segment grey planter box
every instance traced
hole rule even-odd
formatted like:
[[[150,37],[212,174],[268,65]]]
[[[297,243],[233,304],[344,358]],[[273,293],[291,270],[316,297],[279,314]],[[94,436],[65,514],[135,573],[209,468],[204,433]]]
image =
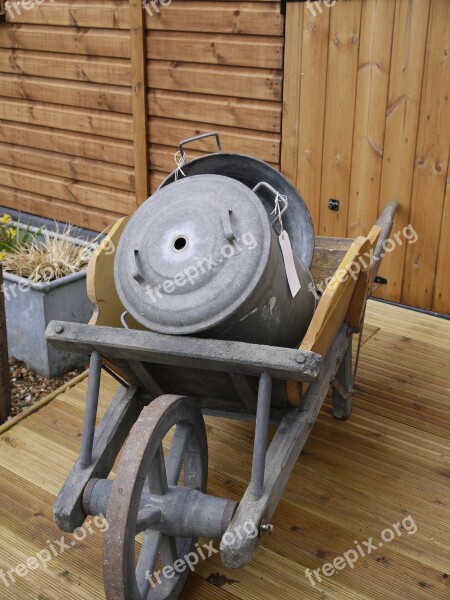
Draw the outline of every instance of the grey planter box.
[[[63,371],[79,366],[85,361],[86,357],[71,353],[54,350],[45,340],[45,330],[50,320],[62,320],[87,324],[92,314],[92,306],[87,296],[86,287],[86,271],[82,271],[48,283],[35,283],[26,279],[4,271],[4,287],[9,355],[23,362],[37,373],[49,378],[55,377]],[[73,239],[75,244],[85,246],[90,244]]]

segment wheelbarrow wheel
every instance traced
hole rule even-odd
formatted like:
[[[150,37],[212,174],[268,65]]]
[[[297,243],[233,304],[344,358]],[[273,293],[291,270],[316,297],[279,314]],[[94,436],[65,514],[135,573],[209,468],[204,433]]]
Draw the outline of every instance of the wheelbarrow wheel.
[[[142,507],[142,492],[163,496],[168,492],[169,486],[186,486],[206,493],[207,473],[207,442],[204,421],[200,410],[192,400],[184,397],[165,395],[155,400],[143,410],[137,422],[132,428],[121,459],[108,503],[107,518],[109,526],[104,538],[104,580],[107,600],[175,600],[179,595],[189,573],[188,569],[169,578],[160,577],[159,582],[154,572],[168,566],[172,567],[176,561],[192,551],[197,540],[193,538],[178,538],[167,536],[154,526],[159,517]],[[162,441],[173,428],[173,436],[168,455],[165,460]]]

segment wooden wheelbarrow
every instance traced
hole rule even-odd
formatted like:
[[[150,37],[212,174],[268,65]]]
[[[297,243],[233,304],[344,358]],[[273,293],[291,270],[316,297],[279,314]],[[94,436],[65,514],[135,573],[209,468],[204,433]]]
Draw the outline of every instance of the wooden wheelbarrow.
[[[114,249],[127,220],[118,221],[89,265],[88,290],[96,310],[90,325],[52,321],[47,328],[47,338],[56,348],[91,354],[87,399],[81,453],[54,505],[55,520],[62,531],[71,532],[82,525],[88,515],[106,515],[109,526],[104,538],[104,579],[107,600],[177,599],[189,572],[186,562],[196,549],[197,538],[221,539],[221,558],[226,567],[241,568],[251,560],[263,533],[271,530],[270,521],[331,384],[333,388],[333,416],[344,420],[350,415],[352,403],[352,335],[362,331],[366,301],[383,255],[384,241],[389,237],[397,203],[390,203],[368,236],[353,240],[316,237],[316,249],[312,271],[318,292],[324,290],[306,335],[297,350],[235,342],[166,335],[140,330],[136,322],[124,327],[120,320],[124,310],[115,291],[113,276]],[[240,503],[207,494],[208,451],[203,413],[256,420],[251,481]],[[99,426],[95,429],[101,370],[103,366],[121,385]],[[269,422],[280,424],[271,443],[267,448]],[[113,481],[108,478],[123,445],[123,452]],[[163,451],[163,442],[168,434],[171,441],[167,457]]]

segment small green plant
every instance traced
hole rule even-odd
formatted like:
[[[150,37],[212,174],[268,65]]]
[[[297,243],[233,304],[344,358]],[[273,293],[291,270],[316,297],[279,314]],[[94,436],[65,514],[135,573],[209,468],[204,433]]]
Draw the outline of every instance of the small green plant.
[[[42,228],[35,231],[30,230],[31,224],[30,222],[25,226],[21,223],[20,216],[14,224],[10,215],[4,214],[0,219],[0,261],[4,260],[8,253],[14,253],[31,244],[41,232]]]

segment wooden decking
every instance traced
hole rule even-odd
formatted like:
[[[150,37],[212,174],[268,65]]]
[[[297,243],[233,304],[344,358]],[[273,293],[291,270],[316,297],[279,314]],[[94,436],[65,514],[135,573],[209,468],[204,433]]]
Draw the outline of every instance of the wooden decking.
[[[308,441],[273,520],[276,532],[265,538],[252,564],[242,571],[226,571],[217,556],[201,563],[191,576],[182,598],[192,600],[304,599],[365,600],[442,600],[450,598],[450,322],[375,302],[369,303],[352,417],[346,423],[332,420],[329,402],[324,407]],[[61,534],[52,521],[52,503],[78,453],[86,385],[85,379],[0,435],[0,567],[5,572],[52,545],[57,552]],[[94,525],[84,541],[76,542],[66,535],[69,548],[48,562],[48,567],[32,571],[7,587],[0,577],[0,600],[89,600],[104,599],[101,562],[102,535]],[[210,453],[210,493],[239,499],[249,479],[253,429],[252,424],[207,418]],[[392,541],[330,577],[321,574],[322,581],[313,587],[305,576],[305,568],[316,569],[348,551],[372,537],[377,546],[382,532],[410,515],[418,529],[414,535],[401,528]],[[102,381],[101,412],[105,410],[117,384],[107,376]],[[213,586],[208,579],[221,583],[222,587]]]

